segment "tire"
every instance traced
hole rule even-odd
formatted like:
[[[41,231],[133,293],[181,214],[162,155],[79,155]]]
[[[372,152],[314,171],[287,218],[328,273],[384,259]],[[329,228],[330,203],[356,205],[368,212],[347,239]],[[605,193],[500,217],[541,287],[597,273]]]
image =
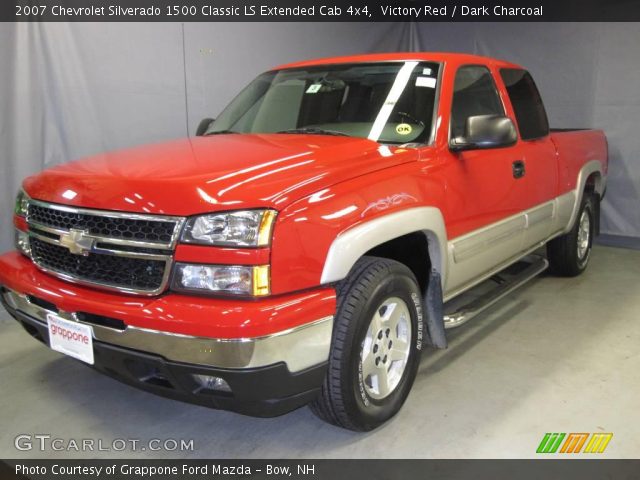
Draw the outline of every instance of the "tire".
[[[568,233],[552,240],[547,245],[547,254],[551,271],[559,276],[574,277],[582,273],[587,267],[590,257],[595,229],[596,217],[595,199],[592,194],[585,193],[573,227]]]
[[[379,426],[395,415],[405,402],[414,381],[419,364],[423,325],[421,295],[415,276],[405,265],[395,261],[373,257],[363,257],[355,264],[348,277],[337,285],[337,310],[334,325],[328,370],[319,396],[309,407],[320,418],[332,424],[355,431],[369,431]]]

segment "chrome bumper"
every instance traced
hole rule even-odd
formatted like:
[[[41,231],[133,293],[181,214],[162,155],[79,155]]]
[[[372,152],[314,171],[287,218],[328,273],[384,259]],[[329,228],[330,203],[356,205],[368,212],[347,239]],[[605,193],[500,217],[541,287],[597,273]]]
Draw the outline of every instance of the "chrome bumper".
[[[64,319],[91,326],[96,341],[158,355],[172,361],[222,368],[237,369],[260,367],[284,362],[290,372],[294,373],[328,361],[333,325],[333,316],[328,316],[298,327],[262,337],[234,339],[221,339],[197,337],[127,326],[124,330],[120,330],[85,322],[80,322],[75,314],[61,311],[55,312],[44,308],[31,302],[28,297],[6,288],[2,297],[9,307],[46,326],[47,322],[47,314],[55,314]]]

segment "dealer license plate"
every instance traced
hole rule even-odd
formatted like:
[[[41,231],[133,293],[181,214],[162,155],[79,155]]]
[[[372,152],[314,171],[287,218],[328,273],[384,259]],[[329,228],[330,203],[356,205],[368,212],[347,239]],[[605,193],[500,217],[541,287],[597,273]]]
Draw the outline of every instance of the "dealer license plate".
[[[49,335],[49,344],[51,349],[62,353],[92,365],[94,364],[93,337],[92,327],[67,320],[53,314],[47,314],[47,319]]]

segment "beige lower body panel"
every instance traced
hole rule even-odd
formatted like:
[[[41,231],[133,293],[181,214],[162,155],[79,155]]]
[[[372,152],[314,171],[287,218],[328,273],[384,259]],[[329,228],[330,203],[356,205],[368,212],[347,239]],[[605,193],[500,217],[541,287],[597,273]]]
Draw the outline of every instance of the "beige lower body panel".
[[[567,228],[575,204],[576,194],[572,191],[550,201],[452,240],[448,242],[448,263],[449,267],[444,296],[445,302],[474,286],[538,248]]]

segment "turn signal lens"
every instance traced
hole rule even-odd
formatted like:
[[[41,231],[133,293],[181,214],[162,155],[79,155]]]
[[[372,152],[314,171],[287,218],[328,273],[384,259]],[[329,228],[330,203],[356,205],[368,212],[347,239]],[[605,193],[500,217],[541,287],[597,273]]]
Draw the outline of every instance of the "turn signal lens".
[[[253,296],[264,296],[270,294],[270,269],[268,265],[260,266],[253,267]]]
[[[29,198],[23,190],[20,190],[17,195],[15,205],[14,213],[18,216],[22,217],[26,217],[28,209]]]
[[[272,229],[276,216],[276,212],[273,210],[265,210],[263,214],[258,233],[258,246],[266,246],[271,243]]]

